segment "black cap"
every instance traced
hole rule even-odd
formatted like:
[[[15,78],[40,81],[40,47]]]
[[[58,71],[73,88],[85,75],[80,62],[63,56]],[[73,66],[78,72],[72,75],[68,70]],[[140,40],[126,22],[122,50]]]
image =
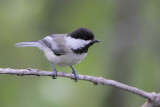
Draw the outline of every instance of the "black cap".
[[[78,29],[74,31],[67,35],[70,36],[76,39],[89,40],[93,40],[94,39],[94,35],[92,31],[86,28],[81,27],[79,28]]]

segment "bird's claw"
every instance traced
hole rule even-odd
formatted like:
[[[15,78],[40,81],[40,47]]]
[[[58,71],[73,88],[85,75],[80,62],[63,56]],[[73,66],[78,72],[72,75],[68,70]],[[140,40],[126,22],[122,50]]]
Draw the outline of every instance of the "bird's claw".
[[[57,77],[57,72],[55,71],[53,71],[52,79],[56,79]]]
[[[73,73],[75,77],[73,79],[76,83],[79,79],[79,75],[74,71],[71,72]]]

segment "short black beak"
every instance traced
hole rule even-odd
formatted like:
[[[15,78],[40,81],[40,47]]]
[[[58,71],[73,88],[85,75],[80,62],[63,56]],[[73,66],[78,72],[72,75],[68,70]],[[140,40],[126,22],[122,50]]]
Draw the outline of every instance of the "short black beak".
[[[101,42],[99,40],[95,39],[93,41],[94,43],[99,42]]]

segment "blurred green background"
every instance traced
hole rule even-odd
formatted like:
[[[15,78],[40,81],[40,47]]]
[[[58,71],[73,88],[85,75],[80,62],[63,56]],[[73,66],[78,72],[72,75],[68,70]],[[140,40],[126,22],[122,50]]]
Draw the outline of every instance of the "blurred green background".
[[[89,54],[81,63],[74,66],[79,74],[98,76],[118,81],[129,85],[134,86],[149,92],[153,91],[160,92],[160,77],[159,79],[160,71],[160,11],[160,0],[154,0],[151,1],[147,0],[0,0],[0,67],[3,68],[8,68],[7,67],[20,69],[31,68],[39,69],[49,71],[53,71],[50,64],[43,55],[43,53],[36,48],[18,48],[13,45],[16,43],[26,41],[38,40],[50,34],[59,33],[68,33],[80,27],[85,27],[91,29],[94,33],[96,37],[100,42],[89,49]],[[53,80],[49,77],[38,77],[24,76],[22,77],[6,75],[0,75],[0,107],[83,107],[138,107],[144,103],[145,99],[133,94],[109,86],[95,85],[89,82],[81,81],[81,80],[76,83],[72,80],[65,78],[60,78]],[[70,67],[62,67],[56,66],[57,70],[60,72],[64,71],[71,72]]]

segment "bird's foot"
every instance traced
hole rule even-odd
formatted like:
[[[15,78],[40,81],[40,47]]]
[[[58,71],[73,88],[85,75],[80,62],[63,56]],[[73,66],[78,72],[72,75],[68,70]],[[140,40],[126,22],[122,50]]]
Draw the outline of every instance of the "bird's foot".
[[[53,69],[53,72],[52,79],[56,79],[57,77],[57,73],[56,69]]]
[[[79,76],[76,71],[72,71],[72,73],[73,73],[75,77],[73,79],[76,83],[79,79]]]
[[[75,78],[72,79],[76,82],[79,80],[79,75],[78,74],[73,67],[74,66],[69,66],[71,67],[73,71],[71,72],[74,74]]]
[[[52,79],[56,79],[57,75],[57,71],[54,66],[52,61],[51,63],[53,71]]]

